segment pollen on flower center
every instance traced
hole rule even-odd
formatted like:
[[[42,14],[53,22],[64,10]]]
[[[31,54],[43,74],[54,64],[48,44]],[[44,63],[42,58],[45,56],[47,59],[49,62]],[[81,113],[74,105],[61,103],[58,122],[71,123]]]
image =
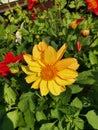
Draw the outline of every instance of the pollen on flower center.
[[[46,65],[46,66],[42,68],[41,74],[43,78],[43,79],[47,80],[51,80],[56,76],[57,70],[55,66],[51,65]]]

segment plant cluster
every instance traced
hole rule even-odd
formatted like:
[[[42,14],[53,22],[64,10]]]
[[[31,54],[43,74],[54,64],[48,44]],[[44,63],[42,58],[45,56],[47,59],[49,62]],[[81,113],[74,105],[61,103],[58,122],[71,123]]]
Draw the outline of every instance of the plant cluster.
[[[97,0],[60,0],[50,1],[46,0],[42,1],[34,0],[26,0],[26,7],[21,7],[16,1],[16,5],[12,9],[9,4],[9,10],[8,10],[0,15],[0,130],[67,130],[97,130],[98,128],[98,84],[98,17],[98,4]],[[53,6],[44,10],[42,10],[47,2],[48,5],[48,2],[52,2]],[[41,3],[41,8],[38,7]]]

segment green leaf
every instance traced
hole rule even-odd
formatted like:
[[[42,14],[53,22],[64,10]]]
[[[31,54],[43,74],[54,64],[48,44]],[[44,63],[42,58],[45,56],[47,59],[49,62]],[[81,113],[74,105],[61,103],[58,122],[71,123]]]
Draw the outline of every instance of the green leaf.
[[[80,73],[79,74],[79,75],[76,82],[80,84],[86,84],[90,85],[94,84],[95,81],[92,74],[92,70],[86,70],[88,71],[84,71]]]
[[[96,55],[91,51],[89,53],[89,59],[91,64],[93,65],[98,64],[98,59]]]
[[[4,108],[0,110],[0,121],[6,113],[5,109]]]
[[[80,109],[81,110],[83,106],[82,103],[78,97],[77,97],[71,102],[71,106],[73,106]]]
[[[34,111],[35,107],[35,105],[33,101],[33,97],[32,99],[33,94],[31,92],[27,92],[29,93],[22,94],[20,98],[20,100],[18,104],[19,109],[23,112],[27,111],[29,109],[32,111],[30,112]]]
[[[6,33],[12,34],[17,30],[18,26],[14,25],[8,25],[6,29]]]
[[[18,125],[19,126],[25,126],[25,123],[24,119],[23,114],[20,110],[18,113],[19,118]]]
[[[14,111],[9,112],[8,111],[7,116],[11,121],[13,124],[14,129],[15,128],[19,125],[18,124],[19,119],[18,110],[14,110]]]
[[[36,117],[37,121],[46,120],[47,120],[47,119],[43,111],[37,111],[36,113]]]
[[[69,115],[73,116],[78,113],[76,112],[79,112],[79,109],[75,107],[70,105],[71,106],[67,106],[59,108],[60,111],[65,114],[69,116]]]
[[[0,130],[14,130],[13,124],[11,120],[5,115],[0,122]]]
[[[69,86],[68,86],[71,90],[73,95],[74,94],[75,94],[80,92],[84,89],[78,85],[74,84]]]
[[[81,118],[77,117],[73,120],[73,122],[75,126],[76,127],[80,129],[81,130],[85,129],[84,128],[84,122]]]
[[[87,119],[89,124],[95,129],[98,129],[98,116],[94,110],[91,110],[85,115]]]
[[[59,130],[64,130],[62,125],[62,121],[60,121],[59,120],[58,125]]]
[[[54,125],[54,123],[45,123],[47,124],[42,124],[42,127],[41,125],[40,130],[58,130]]]
[[[73,1],[71,1],[69,5],[70,8],[75,8],[75,2]]]
[[[30,128],[26,127],[19,127],[18,130],[32,130]]]
[[[55,118],[60,119],[60,114],[58,110],[56,109],[52,110],[54,109],[51,109],[51,118]]]
[[[66,130],[71,130],[71,123],[69,123],[71,122],[67,123]]]
[[[24,117],[26,124],[26,126],[33,129],[34,128],[34,124],[35,120],[34,115],[28,108],[26,112],[25,110]]]
[[[5,84],[4,89],[4,98],[7,103],[11,105],[14,105],[16,100],[16,94],[12,89],[9,85],[8,87],[8,84]]]

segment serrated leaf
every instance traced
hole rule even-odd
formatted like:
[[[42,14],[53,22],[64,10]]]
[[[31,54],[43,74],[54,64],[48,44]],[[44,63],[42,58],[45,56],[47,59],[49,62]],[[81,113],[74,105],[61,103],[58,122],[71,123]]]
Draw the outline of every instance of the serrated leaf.
[[[12,34],[17,30],[18,26],[14,25],[8,25],[6,29],[6,32]]]
[[[14,110],[14,111],[9,112],[8,111],[7,116],[11,121],[13,124],[14,129],[15,128],[19,125],[18,124],[19,119],[18,110]]]
[[[76,127],[81,130],[85,129],[84,128],[84,122],[81,118],[77,117],[73,120],[75,127]]]
[[[46,120],[47,120],[46,116],[43,111],[37,111],[36,113],[36,117],[37,121]]]
[[[75,94],[80,92],[84,89],[78,85],[74,84],[75,85],[68,86],[71,90],[73,95],[74,94]]]
[[[23,112],[27,111],[29,108],[31,112],[35,109],[35,105],[32,98],[33,94],[31,92],[27,92],[29,93],[22,94],[20,98],[20,100],[18,104],[19,109]]]
[[[26,126],[30,128],[34,128],[34,124],[35,120],[34,115],[29,109],[24,113],[24,117],[26,125]]]
[[[14,105],[16,100],[16,94],[8,84],[5,84],[4,89],[4,98],[7,103],[11,105]]]
[[[59,121],[58,126],[59,130],[64,130],[63,126],[62,125],[62,121]]]
[[[98,129],[98,116],[94,110],[89,110],[91,111],[87,111],[89,112],[85,115],[87,119],[89,124],[95,129]]]
[[[88,71],[84,71],[80,73],[79,74],[76,82],[80,84],[90,84],[88,85],[94,84],[95,81],[92,74],[92,70],[86,70]]]
[[[89,53],[89,59],[91,64],[93,65],[98,64],[98,59],[96,55],[91,51]]]
[[[18,130],[32,130],[30,128],[26,127],[19,127]]]
[[[19,118],[18,125],[19,126],[25,126],[25,123],[24,119],[23,114],[20,110],[18,113]]]
[[[55,128],[54,123],[45,123],[47,124],[42,124],[42,127],[41,125],[40,130],[55,130]]]
[[[78,97],[77,97],[71,102],[71,106],[73,106],[80,109],[81,110],[83,106],[82,103]]]
[[[60,118],[60,114],[58,110],[56,109],[52,110],[54,109],[51,109],[51,118],[55,118],[59,119]]]

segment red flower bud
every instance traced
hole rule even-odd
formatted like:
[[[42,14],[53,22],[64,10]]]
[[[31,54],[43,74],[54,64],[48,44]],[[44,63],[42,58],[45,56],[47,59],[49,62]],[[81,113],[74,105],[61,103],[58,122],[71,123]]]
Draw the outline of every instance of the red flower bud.
[[[81,44],[78,40],[77,43],[77,49],[79,53],[81,50],[82,45]]]
[[[85,37],[89,36],[90,32],[89,29],[83,29],[81,32],[82,36]]]

